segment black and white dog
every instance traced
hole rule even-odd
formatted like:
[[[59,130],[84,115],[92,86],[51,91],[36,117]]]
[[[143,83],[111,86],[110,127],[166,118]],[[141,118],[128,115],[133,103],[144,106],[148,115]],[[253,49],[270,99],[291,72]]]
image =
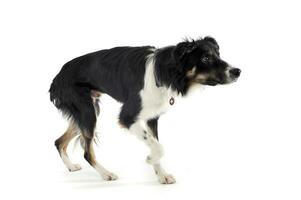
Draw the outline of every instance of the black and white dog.
[[[173,176],[165,172],[160,163],[160,159],[163,154],[161,145],[158,141],[157,123],[160,115],[173,105],[176,97],[186,95],[192,85],[198,84],[214,86],[220,84],[226,84],[236,81],[240,74],[240,69],[232,67],[220,58],[219,47],[215,39],[210,36],[193,41],[187,40],[176,45],[157,49],[151,46],[135,47],[117,47],[88,54],[74,59],[65,64],[50,86],[50,99],[55,105],[70,121],[69,127],[63,135],[54,142],[64,163],[70,171],[81,170],[80,166],[71,162],[66,152],[68,144],[75,136],[80,135],[83,143],[84,157],[100,174],[104,180],[114,180],[118,177],[106,169],[96,161],[93,149],[94,131],[99,110],[98,100],[102,94],[107,94],[123,104],[119,117],[119,123],[143,141],[150,149],[150,154],[146,159],[148,163],[152,165],[160,183],[167,184],[175,183]]]

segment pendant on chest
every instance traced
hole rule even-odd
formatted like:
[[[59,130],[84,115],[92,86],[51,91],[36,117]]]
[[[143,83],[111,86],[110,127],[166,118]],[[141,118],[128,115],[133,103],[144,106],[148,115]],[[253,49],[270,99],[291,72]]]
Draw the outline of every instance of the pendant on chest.
[[[169,104],[172,105],[175,103],[175,100],[172,96],[169,100]]]

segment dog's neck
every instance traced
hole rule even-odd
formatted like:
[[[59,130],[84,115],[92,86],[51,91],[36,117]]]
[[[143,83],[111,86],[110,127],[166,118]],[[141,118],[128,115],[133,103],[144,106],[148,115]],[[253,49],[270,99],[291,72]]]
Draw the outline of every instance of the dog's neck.
[[[154,74],[156,80],[156,84],[159,88],[164,86],[168,88],[170,87],[171,89],[184,96],[188,92],[189,86],[189,81],[185,73],[181,72],[180,67],[174,58],[173,53],[175,47],[174,46],[171,46],[156,50],[154,58],[155,65],[155,69]]]

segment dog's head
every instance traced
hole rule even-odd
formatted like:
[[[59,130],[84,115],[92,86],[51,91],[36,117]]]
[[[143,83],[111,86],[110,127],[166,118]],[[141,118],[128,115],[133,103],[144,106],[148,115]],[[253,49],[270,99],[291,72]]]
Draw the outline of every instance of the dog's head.
[[[194,41],[185,41],[178,44],[177,45],[174,51],[174,56],[179,66],[183,72],[191,82],[206,85],[214,86],[220,84],[226,84],[231,83],[237,80],[240,75],[241,71],[239,68],[235,68],[230,65],[226,62],[220,58],[219,46],[215,39],[211,37],[207,37]]]

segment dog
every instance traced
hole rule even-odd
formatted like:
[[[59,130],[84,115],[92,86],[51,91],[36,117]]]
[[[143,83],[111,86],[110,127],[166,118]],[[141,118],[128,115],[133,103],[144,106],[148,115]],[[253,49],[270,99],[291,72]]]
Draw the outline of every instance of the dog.
[[[157,128],[160,115],[166,112],[174,103],[176,97],[185,96],[194,84],[213,86],[235,82],[240,75],[241,69],[233,67],[220,58],[219,45],[213,37],[208,36],[195,40],[187,39],[175,45],[157,49],[153,46],[131,47],[127,46],[97,51],[76,58],[66,63],[61,70],[53,80],[50,89],[50,99],[54,104],[69,120],[69,126],[65,133],[55,141],[55,145],[66,167],[71,171],[76,171],[81,169],[80,165],[71,163],[66,151],[69,142],[76,136],[81,136],[84,150],[84,157],[89,164],[94,167],[104,180],[116,180],[117,176],[106,169],[96,161],[93,146],[95,135],[94,131],[100,110],[98,102],[101,95],[106,94],[123,104],[119,116],[119,124],[143,141],[150,149],[150,153],[145,160],[152,165],[160,183],[165,184],[171,184],[176,182],[175,178],[166,172],[159,162],[163,154],[163,149],[158,139],[158,132]]]

